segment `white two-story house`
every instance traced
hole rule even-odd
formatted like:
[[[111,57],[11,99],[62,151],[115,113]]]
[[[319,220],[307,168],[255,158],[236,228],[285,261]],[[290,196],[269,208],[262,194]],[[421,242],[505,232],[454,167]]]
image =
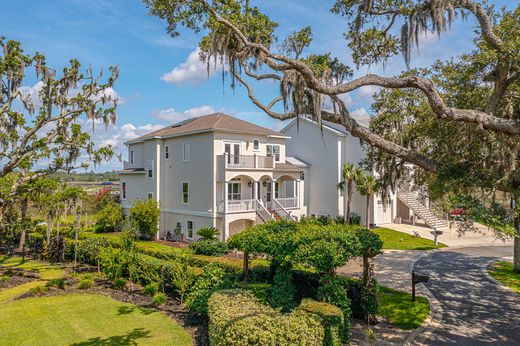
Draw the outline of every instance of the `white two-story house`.
[[[343,126],[326,121],[320,124],[308,118],[303,117],[291,121],[281,132],[290,138],[286,142],[286,149],[289,154],[298,157],[309,165],[306,181],[308,199],[307,210],[309,215],[340,216],[344,215],[344,206],[346,202],[346,193],[338,189],[337,185],[342,179],[342,168],[345,163],[351,163],[357,166],[366,156],[359,139],[352,136]],[[369,223],[374,226],[393,222],[396,215],[396,197],[393,193],[388,200],[384,201],[380,195],[374,195],[370,202],[370,218]],[[355,191],[352,199],[351,208],[352,212],[360,216],[362,224],[365,224],[366,206],[366,198]]]
[[[299,159],[286,155],[286,142],[290,136],[221,113],[217,113],[183,121],[127,142],[128,150],[128,160],[119,174],[121,186],[121,197],[123,208],[127,211],[137,199],[151,198],[158,202],[161,209],[159,238],[164,238],[168,235],[174,235],[184,241],[197,240],[196,230],[212,226],[221,231],[222,240],[250,225],[280,218],[297,219],[307,214],[307,200],[305,182],[308,165]]]

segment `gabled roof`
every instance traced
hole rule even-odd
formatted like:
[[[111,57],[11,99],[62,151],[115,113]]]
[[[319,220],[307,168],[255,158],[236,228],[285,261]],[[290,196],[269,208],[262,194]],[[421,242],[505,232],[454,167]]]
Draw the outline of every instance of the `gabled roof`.
[[[186,135],[196,133],[215,131],[219,131],[269,136],[285,138],[289,138],[286,135],[261,126],[256,125],[229,115],[221,113],[216,113],[208,115],[202,116],[186,120],[180,122],[131,140],[125,143],[135,143],[144,141],[148,139],[169,137]]]
[[[324,120],[322,120],[322,127],[339,135],[350,135],[350,132],[346,130],[346,129],[343,125]],[[358,116],[354,115],[353,117],[359,124],[363,126],[368,127],[370,118],[365,116]],[[320,126],[317,122],[309,117],[303,116],[299,119],[317,125],[315,126]],[[297,119],[293,119],[288,125],[284,127],[281,131],[283,133],[290,127],[296,124]]]

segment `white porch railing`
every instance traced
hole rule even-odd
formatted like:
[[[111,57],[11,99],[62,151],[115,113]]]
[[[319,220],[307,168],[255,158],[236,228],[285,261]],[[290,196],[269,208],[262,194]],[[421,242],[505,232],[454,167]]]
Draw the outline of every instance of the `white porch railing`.
[[[218,201],[217,208],[218,212],[253,212],[257,210],[257,200],[253,199],[242,199],[240,200],[227,200],[226,202],[222,201]]]
[[[256,209],[257,214],[263,222],[267,222],[270,221],[275,220],[273,216],[266,208],[262,203],[262,202],[258,200],[256,201],[257,211]]]
[[[223,167],[228,168],[246,168],[251,169],[255,168],[272,169],[274,168],[275,164],[273,157],[262,156],[254,155],[235,155],[224,153],[226,154],[219,156],[223,163]]]
[[[272,202],[273,209],[280,217],[286,220],[291,221],[297,221],[297,219],[288,212],[280,203],[277,199],[273,199],[273,204]]]
[[[280,205],[282,207],[285,209],[298,209],[298,198],[294,197],[290,197],[288,198],[276,198],[276,200]]]

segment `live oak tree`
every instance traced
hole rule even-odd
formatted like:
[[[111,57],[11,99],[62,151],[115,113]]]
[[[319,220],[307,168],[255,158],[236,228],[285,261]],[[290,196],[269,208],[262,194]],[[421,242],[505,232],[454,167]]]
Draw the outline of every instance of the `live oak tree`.
[[[477,75],[467,75],[466,82],[473,86],[458,97],[467,102],[456,102],[446,94],[455,91],[443,88],[442,83],[426,71],[412,70],[400,75],[391,77],[369,74],[352,80],[352,70],[329,53],[304,55],[304,50],[312,43],[312,31],[307,27],[294,32],[278,45],[276,34],[277,23],[246,0],[144,0],[151,13],[167,21],[169,34],[179,36],[181,26],[203,35],[199,43],[202,58],[211,63],[226,65],[226,70],[231,76],[231,86],[235,87],[237,82],[246,88],[249,99],[269,116],[281,120],[310,115],[319,122],[323,119],[341,124],[352,134],[386,155],[400,165],[413,164],[418,172],[426,172],[431,176],[441,175],[450,164],[450,156],[438,156],[415,142],[433,142],[428,133],[416,140],[404,141],[358,124],[349,113],[349,106],[341,96],[365,86],[376,86],[384,89],[417,95],[426,107],[431,121],[443,126],[463,129],[475,139],[476,133],[514,144],[492,159],[481,161],[487,164],[483,173],[492,171],[486,184],[503,183],[500,177],[495,182],[497,158],[504,154],[508,159],[507,188],[518,199],[519,182],[514,177],[519,159],[518,145],[520,132],[519,101],[520,28],[518,7],[512,11],[498,11],[476,0],[430,0],[426,1],[406,0],[337,0],[331,11],[345,18],[344,36],[357,66],[383,64],[394,55],[402,54],[409,65],[411,49],[420,44],[419,35],[430,32],[444,33],[457,18],[471,16],[478,21],[476,48],[483,56],[475,67]],[[256,81],[271,80],[279,89],[279,95],[267,103],[259,99],[254,90]],[[520,271],[520,210],[515,210],[515,267]],[[445,82],[458,83],[456,66],[453,73]],[[408,111],[407,116],[411,121],[420,115]],[[444,64],[459,63],[456,58]],[[484,153],[493,151],[493,147],[487,147]],[[471,84],[471,76],[478,78]],[[396,126],[404,123],[398,119]]]
[[[113,152],[111,147],[96,147],[92,141],[89,134],[82,129],[81,124],[103,123],[107,125],[115,121],[117,101],[112,88],[119,74],[117,67],[110,67],[108,76],[103,77],[102,73],[96,74],[90,68],[82,69],[80,62],[72,58],[69,65],[59,72],[47,66],[45,57],[38,53],[30,55],[24,53],[20,43],[0,37],[0,165],[0,220],[5,206],[15,200],[19,193],[24,192],[23,185],[42,177],[60,171],[68,172],[77,168],[85,168],[93,163],[97,163],[112,156]]]

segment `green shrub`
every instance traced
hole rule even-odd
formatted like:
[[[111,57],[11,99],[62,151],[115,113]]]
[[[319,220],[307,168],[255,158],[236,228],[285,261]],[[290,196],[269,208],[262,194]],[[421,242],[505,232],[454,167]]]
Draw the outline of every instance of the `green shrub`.
[[[292,273],[290,269],[282,266],[279,266],[276,271],[276,273],[273,278],[273,282],[271,298],[271,305],[276,308],[281,308],[281,310],[285,312],[291,310],[295,305],[295,288],[292,281]]]
[[[93,287],[95,282],[92,274],[85,274],[80,277],[80,278],[78,286],[79,289],[89,289]]]
[[[51,240],[47,246],[47,257],[48,259],[51,263],[62,262],[64,261],[65,249],[65,242],[63,237],[61,236],[56,236],[49,239]]]
[[[176,263],[172,266],[171,275],[171,282],[175,290],[179,294],[181,306],[184,302],[184,298],[189,288],[195,280],[195,275],[190,271],[189,267],[189,263],[191,258],[188,254],[184,254],[177,259]]]
[[[348,343],[350,339],[350,318],[351,320],[350,300],[347,295],[347,292],[342,285],[342,281],[336,278],[322,277],[317,293],[317,299],[328,303],[340,308],[343,314],[343,319],[344,321],[341,333],[341,338],[344,343]]]
[[[263,304],[268,305],[270,302],[271,295],[272,289],[272,285],[267,283],[253,283],[249,284],[240,284],[240,288],[241,288],[250,292]]]
[[[194,253],[198,255],[217,256],[221,256],[227,254],[229,250],[226,243],[217,240],[213,240],[209,239],[210,240],[202,240],[195,242],[189,243],[189,247]]]
[[[166,300],[167,302],[167,295],[161,292],[157,292],[153,297],[153,301],[154,305],[159,306],[165,304]]]
[[[186,298],[186,306],[192,311],[201,314],[207,314],[208,310],[208,300],[215,291],[231,287],[231,283],[226,276],[225,272],[215,264],[208,264],[204,269],[202,275],[198,277],[191,289]]]
[[[125,279],[121,278],[116,278],[112,283],[112,288],[119,290],[125,289],[127,282]]]
[[[35,232],[31,233],[29,233],[28,238],[28,243],[27,243],[30,250],[31,255],[36,258],[42,259],[44,254],[44,240],[45,238],[43,234]]]
[[[209,332],[210,344],[214,346],[259,345],[322,345],[324,338],[324,328],[317,318],[304,312],[296,310],[287,315],[281,314],[271,308],[260,303],[251,292],[240,290],[227,290],[214,293],[211,297],[208,304],[209,326]]]
[[[107,248],[113,245],[113,242],[107,238],[103,237],[88,237],[78,242],[77,247],[77,258],[80,262],[93,265],[97,265],[100,258],[100,253],[102,249]],[[73,259],[73,257],[70,258]]]
[[[38,286],[30,289],[30,293],[33,295],[37,295],[39,296],[43,295],[49,291],[49,288],[46,286]]]
[[[151,198],[146,200],[138,200],[130,210],[130,216],[129,218],[132,229],[140,239],[149,240],[154,239],[158,231],[160,211],[159,210],[158,203],[153,201]]]
[[[48,282],[47,282],[46,286],[49,287],[55,287],[61,289],[65,289],[65,280],[62,278],[56,278],[58,279],[53,279]]]
[[[316,316],[324,328],[324,340],[323,345],[331,346],[342,345],[341,336],[344,321],[342,311],[337,307],[330,304],[309,299],[303,299],[297,310]]]
[[[217,240],[217,237],[220,233],[216,228],[212,227],[202,227],[204,228],[200,228],[196,233],[198,235],[204,240]]]
[[[154,282],[155,283],[150,283],[146,285],[143,289],[143,294],[150,295],[148,296],[153,296],[158,292],[159,288],[159,284]]]
[[[124,219],[123,211],[121,205],[113,201],[111,201],[105,205],[102,209],[97,212],[95,216],[95,232],[111,232],[120,231],[122,223]]]

